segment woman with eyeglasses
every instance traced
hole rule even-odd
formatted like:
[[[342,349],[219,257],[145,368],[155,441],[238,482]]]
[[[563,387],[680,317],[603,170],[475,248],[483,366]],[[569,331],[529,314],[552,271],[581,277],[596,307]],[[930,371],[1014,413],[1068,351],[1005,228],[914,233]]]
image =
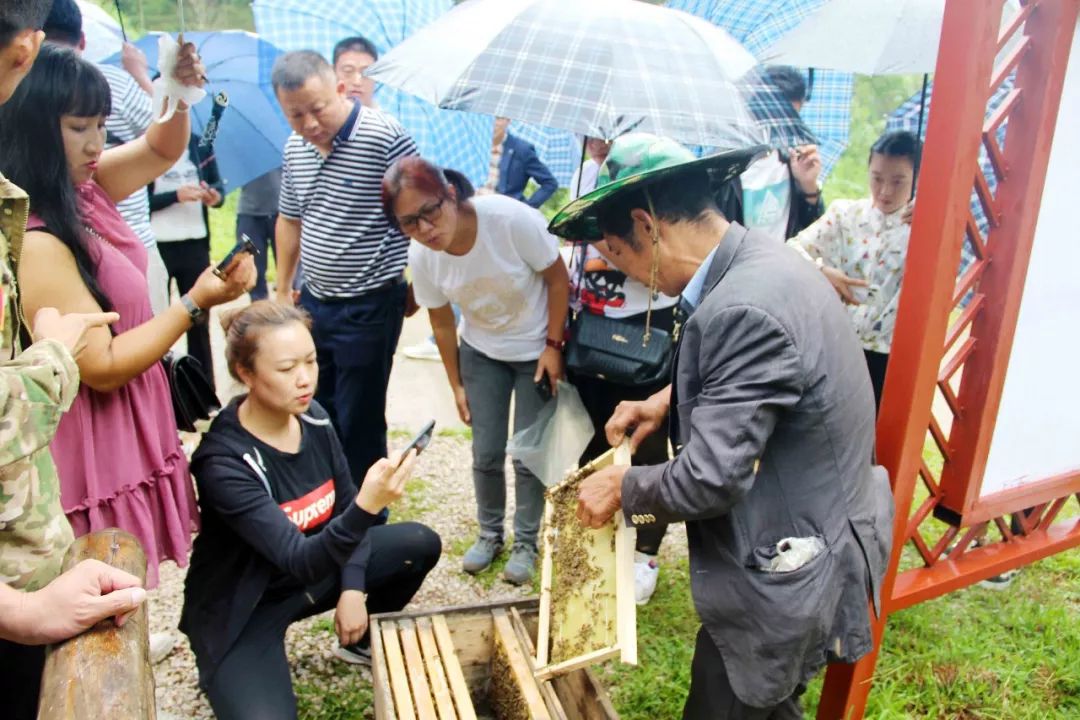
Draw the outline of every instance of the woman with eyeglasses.
[[[514,432],[533,424],[549,393],[538,390],[538,384],[555,394],[557,380],[563,376],[562,346],[568,303],[568,272],[560,258],[556,238],[547,232],[545,219],[538,211],[519,201],[500,195],[473,196],[473,186],[458,172],[440,168],[416,156],[399,159],[386,173],[382,187],[382,203],[389,223],[411,237],[409,259],[416,302],[426,309],[462,422],[473,427],[473,476],[478,508],[479,538],[464,556],[463,570],[474,574],[486,569],[503,550],[506,483],[504,468],[511,396],[514,400]],[[503,576],[509,583],[529,583],[534,575],[544,488],[536,476],[515,460],[515,493],[514,542]],[[463,320],[459,344],[451,303],[460,306]]]

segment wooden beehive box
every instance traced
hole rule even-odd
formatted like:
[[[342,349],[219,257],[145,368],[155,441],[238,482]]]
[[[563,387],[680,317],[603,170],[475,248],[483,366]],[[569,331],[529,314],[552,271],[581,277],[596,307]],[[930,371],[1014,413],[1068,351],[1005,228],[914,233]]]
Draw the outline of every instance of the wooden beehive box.
[[[586,667],[543,681],[536,680],[533,657],[538,618],[538,601],[507,601],[429,611],[391,613],[371,616],[375,717],[379,720],[517,720],[524,717],[536,720],[612,720],[618,718],[605,691]]]

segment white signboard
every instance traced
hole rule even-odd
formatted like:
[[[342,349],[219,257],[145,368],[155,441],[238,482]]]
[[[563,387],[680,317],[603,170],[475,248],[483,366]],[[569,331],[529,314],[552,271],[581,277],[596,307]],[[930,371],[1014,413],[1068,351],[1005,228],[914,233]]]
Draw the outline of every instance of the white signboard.
[[[981,490],[982,497],[1064,473],[1080,471],[1080,216],[1077,211],[1080,183],[1080,27],[1074,37],[1056,127],[1035,238],[1000,407]]]

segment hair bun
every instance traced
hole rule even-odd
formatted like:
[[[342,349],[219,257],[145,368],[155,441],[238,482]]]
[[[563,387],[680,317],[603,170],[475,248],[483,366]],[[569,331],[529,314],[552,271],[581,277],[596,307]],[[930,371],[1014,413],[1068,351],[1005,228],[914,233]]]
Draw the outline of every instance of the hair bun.
[[[219,315],[219,320],[223,330],[227,334],[234,323],[244,311],[247,308],[232,308],[221,311]]]

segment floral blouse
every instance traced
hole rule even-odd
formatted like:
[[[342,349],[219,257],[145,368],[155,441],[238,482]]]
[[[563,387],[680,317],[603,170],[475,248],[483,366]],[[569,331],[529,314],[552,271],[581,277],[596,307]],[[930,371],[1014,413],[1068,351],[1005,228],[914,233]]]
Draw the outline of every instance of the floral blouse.
[[[853,293],[861,304],[847,306],[857,334],[865,349],[886,354],[890,351],[911,226],[901,221],[902,209],[887,215],[873,207],[871,198],[855,200],[836,200],[821,218],[790,240],[788,244],[810,260],[839,269],[849,277],[866,279],[870,285],[866,288],[853,288]]]

